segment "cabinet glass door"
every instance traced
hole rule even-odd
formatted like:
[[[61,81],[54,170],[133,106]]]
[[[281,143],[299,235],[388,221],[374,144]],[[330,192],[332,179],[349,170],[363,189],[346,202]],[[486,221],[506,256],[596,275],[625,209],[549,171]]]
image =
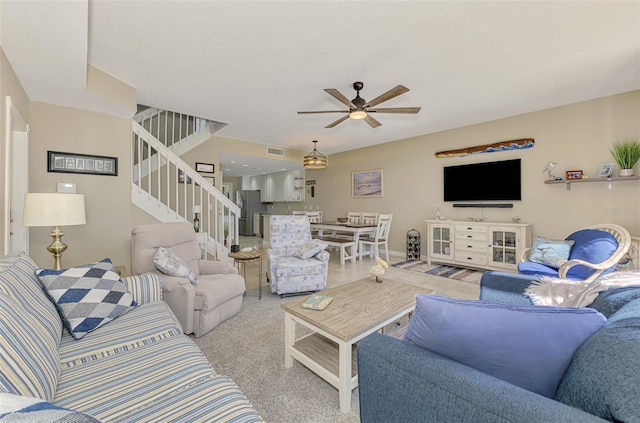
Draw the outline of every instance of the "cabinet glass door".
[[[492,250],[491,257],[493,262],[497,264],[506,264],[515,266],[517,262],[516,251],[517,253],[517,235],[515,232],[506,230],[492,229],[491,232],[492,242],[491,246]]]
[[[450,257],[452,253],[452,247],[451,228],[444,226],[434,226],[432,229],[432,254],[435,255]]]

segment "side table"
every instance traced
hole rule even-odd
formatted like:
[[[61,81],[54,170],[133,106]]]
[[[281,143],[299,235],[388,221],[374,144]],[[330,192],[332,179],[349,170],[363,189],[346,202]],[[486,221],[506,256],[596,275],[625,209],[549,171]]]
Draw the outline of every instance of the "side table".
[[[243,274],[246,282],[246,264],[249,263],[259,261],[259,275],[258,286],[259,300],[261,300],[262,292],[262,252],[258,251],[251,251],[249,252],[229,252],[228,256],[234,259],[234,262],[239,265],[242,264],[243,268]]]

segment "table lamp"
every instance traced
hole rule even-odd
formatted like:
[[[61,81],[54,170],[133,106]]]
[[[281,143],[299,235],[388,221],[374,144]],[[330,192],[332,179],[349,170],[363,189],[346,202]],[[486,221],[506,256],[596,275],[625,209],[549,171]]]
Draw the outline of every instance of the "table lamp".
[[[52,243],[46,249],[54,255],[54,270],[58,270],[62,269],[61,260],[62,253],[67,249],[67,245],[63,243],[61,239],[64,234],[60,229],[60,226],[66,226],[86,224],[84,194],[52,193],[27,193],[25,196],[23,219],[23,225],[29,227],[54,226],[53,232],[50,235],[53,239]]]

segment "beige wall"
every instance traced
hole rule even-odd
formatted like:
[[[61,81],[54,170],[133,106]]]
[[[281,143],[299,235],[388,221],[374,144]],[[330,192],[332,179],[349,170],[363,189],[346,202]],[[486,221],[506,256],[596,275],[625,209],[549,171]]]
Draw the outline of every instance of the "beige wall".
[[[330,156],[330,168],[320,171],[307,171],[306,179],[316,179],[316,199],[306,202],[315,209],[318,204],[328,219],[346,215],[346,211],[376,211],[394,213],[390,249],[405,253],[405,233],[413,227],[422,233],[422,252],[425,253],[425,220],[434,218],[438,204],[445,218],[453,219],[484,218],[491,221],[509,221],[515,216],[534,224],[533,234],[562,238],[577,228],[604,222],[618,223],[624,226],[634,235],[640,236],[640,181],[616,182],[610,191],[605,183],[574,184],[569,192],[564,185],[545,185],[542,170],[549,161],[558,162],[557,171],[564,176],[564,170],[579,169],[592,176],[603,162],[612,161],[608,150],[612,143],[624,139],[640,139],[640,91],[624,94],[518,116],[347,152]],[[508,159],[522,158],[522,201],[514,203],[514,209],[484,209],[484,216],[481,209],[453,209],[451,203],[443,203],[442,166]],[[487,144],[492,142],[530,137],[535,139],[535,147],[527,150],[483,154],[454,158],[438,159],[433,155],[438,151]],[[384,198],[351,198],[350,181],[352,171],[379,168],[384,170]],[[636,165],[635,172],[640,175],[640,165]]]
[[[69,247],[62,257],[63,267],[79,265],[109,257],[117,265],[130,265],[129,243],[131,222],[130,187],[130,144],[131,124],[129,119],[32,101],[29,112],[30,134],[30,192],[55,192],[57,182],[77,183],[77,192],[85,195],[87,225],[63,227],[65,234],[63,240]],[[118,177],[47,172],[47,150],[118,157]],[[45,250],[51,240],[48,235],[52,228],[30,228],[30,254],[39,266],[52,266],[52,255]]]
[[[6,222],[7,218],[4,213],[5,181],[6,145],[7,141],[6,136],[6,124],[5,120],[6,110],[6,97],[10,96],[13,104],[25,121],[29,122],[29,99],[23,89],[2,49],[0,49],[0,170],[0,187],[2,187],[2,192],[0,196],[2,199],[2,207],[0,207],[0,222]],[[0,225],[0,254],[3,249],[1,246],[5,237],[5,226],[4,223]]]
[[[433,218],[438,204],[444,217],[462,219],[482,217],[491,221],[508,221],[515,216],[534,224],[534,234],[560,238],[577,228],[601,222],[618,223],[628,228],[633,235],[640,235],[640,181],[617,182],[610,191],[604,183],[574,184],[570,192],[562,185],[545,185],[542,170],[549,161],[558,162],[557,170],[580,169],[593,176],[601,162],[612,161],[608,149],[615,140],[640,138],[640,90],[629,93],[398,141],[333,155],[328,170],[307,172],[307,179],[316,179],[316,197],[303,204],[291,204],[293,210],[306,206],[323,210],[327,219],[343,216],[350,210],[389,212],[394,213],[390,250],[405,254],[405,232],[415,227],[426,239],[424,219]],[[86,195],[88,225],[63,228],[69,249],[63,256],[63,265],[70,266],[110,257],[115,263],[130,265],[129,248],[130,228],[135,225],[154,222],[152,218],[130,204],[130,123],[128,119],[36,102],[29,102],[4,55],[0,55],[0,93],[10,95],[31,127],[30,164],[30,192],[53,192],[56,182],[76,182],[79,192]],[[515,158],[522,158],[523,182],[523,200],[508,209],[457,209],[442,201],[442,166]],[[46,150],[66,151],[119,157],[119,177],[50,173],[46,172]],[[216,163],[216,185],[221,188],[219,153],[225,151],[258,155],[264,154],[264,145],[213,136],[211,140],[182,157],[190,164],[200,161]],[[435,159],[436,151],[486,144],[491,142],[526,137],[535,138],[535,148],[514,152],[483,154],[460,158]],[[377,168],[384,169],[384,197],[365,199],[351,198],[351,171]],[[51,266],[52,259],[47,250],[50,228],[32,228],[30,240],[31,255],[40,266]],[[305,152],[287,150],[286,160],[301,160]],[[0,106],[4,112],[4,100]]]

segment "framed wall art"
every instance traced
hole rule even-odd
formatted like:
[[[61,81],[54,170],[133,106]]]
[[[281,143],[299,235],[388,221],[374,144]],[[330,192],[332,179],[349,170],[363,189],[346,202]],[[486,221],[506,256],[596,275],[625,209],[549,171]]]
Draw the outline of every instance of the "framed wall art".
[[[569,170],[567,171],[566,172],[566,179],[569,180],[573,180],[582,179],[583,177],[583,171],[581,170]]]
[[[383,169],[372,169],[374,170],[353,171],[351,179],[351,187],[352,197],[368,198],[373,197],[383,197]]]
[[[210,173],[214,173],[215,168],[214,164],[206,163],[202,163],[196,162],[196,170],[197,172]]]
[[[178,169],[178,183],[183,184],[191,184],[192,182],[192,178],[187,175],[186,175],[184,171],[180,169]]]
[[[213,186],[215,186],[215,177],[211,176],[206,176],[202,175],[204,180],[209,183]]]
[[[53,151],[47,151],[47,172],[69,173],[97,175],[114,176],[118,176],[118,157],[112,157]]]
[[[613,171],[613,166],[614,166],[612,162],[608,162],[606,163],[602,163],[599,168],[598,177],[603,178],[607,178],[611,176]]]

